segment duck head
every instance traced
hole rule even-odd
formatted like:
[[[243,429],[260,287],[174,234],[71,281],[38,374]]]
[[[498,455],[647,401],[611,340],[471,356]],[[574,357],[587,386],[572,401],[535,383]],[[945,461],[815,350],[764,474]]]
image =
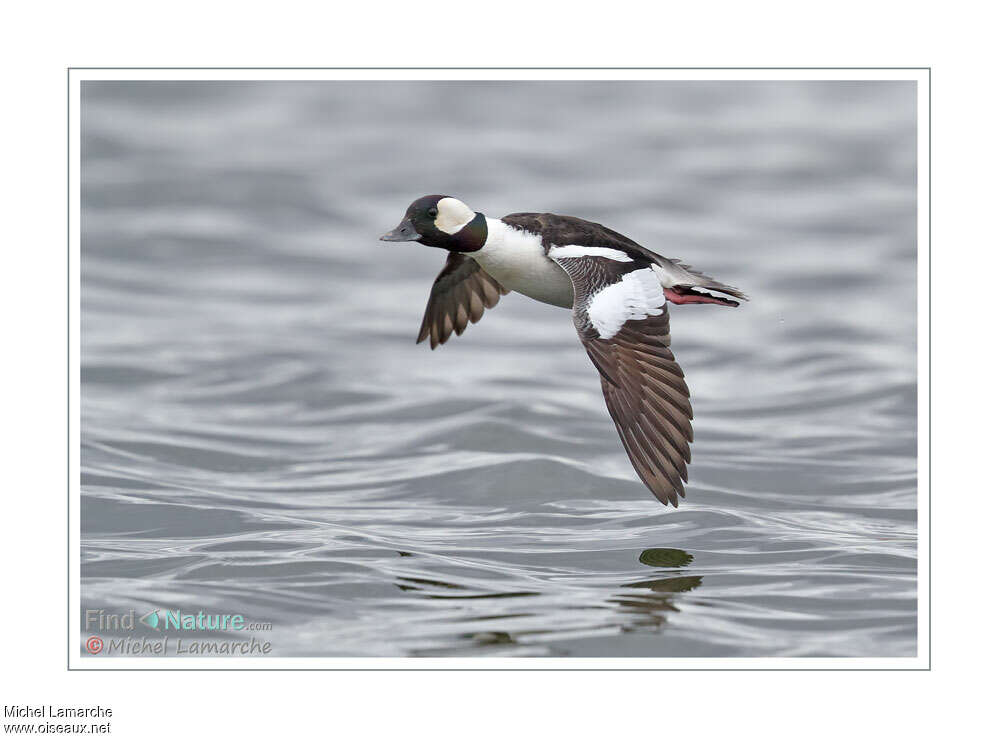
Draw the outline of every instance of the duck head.
[[[381,236],[379,240],[392,242],[415,241],[425,245],[457,252],[470,252],[479,250],[486,241],[488,231],[485,216],[472,210],[463,202],[455,198],[442,195],[426,195],[414,201],[408,208],[402,220],[395,229]]]

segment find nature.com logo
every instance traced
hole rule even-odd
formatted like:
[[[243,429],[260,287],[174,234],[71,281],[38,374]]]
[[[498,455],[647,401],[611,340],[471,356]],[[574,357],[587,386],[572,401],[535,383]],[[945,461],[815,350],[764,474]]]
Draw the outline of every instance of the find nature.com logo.
[[[238,654],[270,653],[270,642],[259,642],[255,637],[248,642],[214,641],[203,639],[214,632],[271,631],[272,624],[264,622],[248,622],[242,614],[205,613],[202,609],[195,613],[187,613],[180,610],[165,610],[155,609],[137,618],[134,609],[126,613],[109,614],[100,609],[85,611],[86,629],[92,631],[133,632],[137,622],[161,635],[151,642],[146,636],[103,637],[91,634],[84,643],[84,649],[90,654],[165,654],[170,650],[177,654],[203,653]],[[203,637],[192,642],[189,637]]]

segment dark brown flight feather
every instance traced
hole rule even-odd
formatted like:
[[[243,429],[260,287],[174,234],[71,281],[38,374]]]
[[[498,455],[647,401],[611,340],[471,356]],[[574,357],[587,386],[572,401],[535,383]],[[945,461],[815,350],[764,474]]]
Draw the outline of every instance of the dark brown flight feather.
[[[432,287],[417,340],[418,344],[429,337],[431,350],[446,342],[453,332],[461,336],[469,322],[474,323],[479,321],[487,308],[492,308],[498,303],[500,296],[510,292],[480,268],[475,260],[460,253],[450,252],[444,267],[437,277]]]

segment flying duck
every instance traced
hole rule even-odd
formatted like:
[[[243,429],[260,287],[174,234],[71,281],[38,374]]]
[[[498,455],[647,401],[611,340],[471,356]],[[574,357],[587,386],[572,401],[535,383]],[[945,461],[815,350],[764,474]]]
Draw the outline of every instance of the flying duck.
[[[511,290],[548,304],[571,309],[578,336],[599,374],[606,404],[635,471],[660,502],[677,507],[687,478],[693,417],[685,378],[671,351],[666,301],[676,304],[704,303],[735,307],[745,294],[673,259],[666,258],[599,224],[574,217],[542,213],[515,213],[499,219],[488,218],[454,197],[430,194],[413,201],[399,225],[380,239],[393,242],[413,241],[448,251],[446,262],[433,284],[416,343],[430,339],[431,350],[462,332]]]

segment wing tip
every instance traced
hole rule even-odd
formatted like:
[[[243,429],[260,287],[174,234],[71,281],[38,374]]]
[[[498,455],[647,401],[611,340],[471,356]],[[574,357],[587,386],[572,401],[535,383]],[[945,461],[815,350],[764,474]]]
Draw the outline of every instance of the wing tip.
[[[653,490],[653,492],[662,503],[667,506],[672,505],[673,508],[678,509],[680,498],[685,498],[685,492],[682,485],[664,490],[663,493],[665,496],[666,500],[663,499],[657,491]]]
[[[679,508],[679,497],[683,497],[682,490],[678,497],[677,490],[672,488],[661,490],[657,490],[649,488],[658,501],[668,508],[668,507]]]

